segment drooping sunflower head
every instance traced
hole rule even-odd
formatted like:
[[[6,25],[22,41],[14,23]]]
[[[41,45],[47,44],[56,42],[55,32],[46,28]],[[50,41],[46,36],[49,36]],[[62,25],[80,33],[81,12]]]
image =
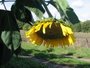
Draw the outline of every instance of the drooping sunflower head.
[[[33,43],[39,45],[43,44],[44,45],[50,47],[60,46],[71,45],[73,44],[75,40],[73,34],[72,29],[68,26],[62,25],[64,24],[59,21],[55,19],[45,19],[43,20],[35,22],[38,23],[34,25],[30,30],[26,32],[26,37]]]

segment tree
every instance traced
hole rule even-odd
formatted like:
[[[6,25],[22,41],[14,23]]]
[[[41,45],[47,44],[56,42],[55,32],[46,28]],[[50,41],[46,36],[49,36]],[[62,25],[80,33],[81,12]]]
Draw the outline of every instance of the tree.
[[[81,31],[84,32],[90,32],[90,20],[87,20],[81,23]]]
[[[0,64],[3,64],[1,63],[5,64],[7,60],[8,61],[14,53],[15,54],[17,55],[20,49],[21,42],[21,38],[19,28],[17,22],[17,20],[21,21],[23,23],[30,23],[28,24],[33,25],[34,19],[32,15],[32,11],[33,12],[35,13],[37,17],[41,19],[42,18],[44,13],[45,13],[45,11],[48,13],[49,17],[53,17],[49,10],[47,6],[50,4],[56,8],[59,12],[61,16],[62,19],[66,21],[73,23],[71,24],[79,23],[78,17],[77,16],[73,10],[68,4],[66,0],[47,0],[49,1],[43,0],[21,0],[23,1],[19,0],[16,0],[14,4],[12,5],[11,10],[12,11],[4,10],[0,10]],[[1,0],[0,3],[1,1],[5,8],[4,2],[6,2],[5,0]],[[14,0],[8,0],[9,2]],[[6,59],[6,55],[8,56]]]

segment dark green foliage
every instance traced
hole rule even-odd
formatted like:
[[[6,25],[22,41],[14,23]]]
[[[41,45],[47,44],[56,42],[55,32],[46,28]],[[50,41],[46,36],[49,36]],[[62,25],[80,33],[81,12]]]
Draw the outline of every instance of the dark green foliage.
[[[18,26],[15,18],[12,12],[10,11],[0,10],[0,61],[1,65],[3,63],[5,63],[10,59],[14,52],[15,51],[20,47],[21,43],[21,38]],[[19,52],[18,50],[17,52]]]
[[[72,24],[76,24],[80,22],[78,18],[73,9],[69,7],[69,8],[66,9],[66,14],[68,15],[66,15],[68,20],[67,21],[69,20]]]
[[[38,0],[29,0],[31,1],[27,0],[22,0],[22,3],[21,0],[16,0],[16,2],[12,5],[11,10],[12,11],[13,11],[17,19],[25,23],[28,23],[32,25],[31,22],[32,20],[33,22],[33,17],[31,11],[35,13],[37,16],[41,18],[43,15],[43,14],[45,11],[41,4]]]
[[[18,26],[14,16],[12,12],[8,11],[0,10],[0,15],[1,13],[0,19],[1,17],[0,24],[1,28],[0,26],[1,30],[0,28],[1,33],[0,31],[1,35],[1,37],[0,37],[7,47],[12,50],[12,45],[14,47],[14,51],[15,50],[19,47],[21,39],[21,38]],[[2,17],[2,15],[3,15],[3,16]]]
[[[12,53],[10,49],[7,48],[1,39],[0,37],[0,66],[2,64],[6,64],[10,59],[12,57]]]
[[[22,6],[20,8],[16,6],[16,4],[12,5],[11,11],[15,14],[17,20],[24,24],[25,23],[27,23],[32,24],[29,22],[33,20],[33,18],[31,12],[27,9]]]
[[[17,1],[12,5],[11,10],[12,11],[0,10],[0,48],[1,46],[0,51],[0,66],[2,62],[4,65],[9,59],[10,61],[10,59],[14,52],[16,55],[20,52],[21,37],[20,34],[19,29],[22,28],[23,24],[19,23],[21,22],[17,23],[16,20],[23,22],[21,23],[28,23],[32,25],[31,22],[32,20],[33,22],[33,16],[32,18],[31,10],[29,10],[29,8],[33,8],[31,9],[36,11],[33,12],[36,12],[37,16],[39,15],[41,18],[42,16],[37,13],[40,12],[43,14],[44,13],[44,9],[41,4],[38,0],[29,0],[31,1],[27,0],[21,0],[23,1],[19,0],[15,0]],[[5,0],[1,0],[1,1],[4,5]],[[27,8],[28,6],[28,10]]]
[[[25,6],[27,6],[31,8],[32,6],[32,8],[36,8],[43,12],[44,14],[45,11],[41,4],[39,0],[29,0],[31,1],[27,0],[21,0],[23,1],[19,0],[16,0],[16,6],[20,8],[20,7]]]
[[[12,61],[8,61],[10,62],[4,66],[6,67],[3,68],[49,68],[45,65],[40,63],[38,63],[34,61],[29,58],[26,57],[22,58],[18,58],[14,57],[10,60]]]

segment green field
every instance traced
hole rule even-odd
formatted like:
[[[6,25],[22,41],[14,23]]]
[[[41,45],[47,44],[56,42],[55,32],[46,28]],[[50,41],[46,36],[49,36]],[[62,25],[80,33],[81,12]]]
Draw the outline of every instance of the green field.
[[[72,65],[75,67],[73,68],[89,68],[90,66],[90,62],[89,62],[82,60],[78,60],[84,58],[88,58],[89,60],[90,56],[90,48],[78,47],[73,47],[75,46],[70,47],[66,47],[62,48],[62,47],[51,48],[47,48],[43,46],[36,46],[30,43],[22,42],[22,50],[20,54],[20,56],[33,56],[35,58],[39,59],[43,59],[50,62],[57,64]],[[7,68],[13,68],[11,67],[16,68],[47,68],[47,65],[42,64],[38,63],[33,60],[29,58],[17,58],[13,57],[11,61],[5,66],[10,66]]]

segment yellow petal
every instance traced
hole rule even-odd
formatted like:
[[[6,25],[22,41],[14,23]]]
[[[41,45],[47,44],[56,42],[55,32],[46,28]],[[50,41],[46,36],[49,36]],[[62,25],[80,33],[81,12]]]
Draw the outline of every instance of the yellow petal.
[[[62,24],[60,24],[64,37],[65,36],[69,34],[73,34],[72,29],[69,27],[65,26]]]
[[[65,26],[60,23],[61,28],[64,36],[66,36],[66,30]]]
[[[43,33],[44,35],[46,31],[44,30],[48,27],[49,23],[48,22],[44,24],[43,27]]]
[[[49,22],[49,28],[51,28],[52,24],[52,22]]]
[[[41,28],[43,24],[44,23],[40,23],[34,28],[36,29],[35,32],[39,31]]]
[[[70,45],[74,44],[75,41],[73,36],[71,35],[68,36],[69,43]]]
[[[67,33],[69,34],[73,34],[72,29],[70,27],[66,27]]]

